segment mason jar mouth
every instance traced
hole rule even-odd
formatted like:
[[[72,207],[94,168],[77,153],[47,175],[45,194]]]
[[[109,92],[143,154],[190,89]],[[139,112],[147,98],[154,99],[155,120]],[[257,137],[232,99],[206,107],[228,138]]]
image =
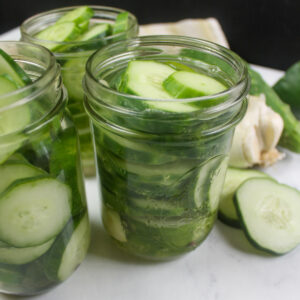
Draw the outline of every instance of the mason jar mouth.
[[[82,46],[89,49],[89,45],[94,45],[98,42],[104,41],[108,43],[112,41],[117,40],[131,31],[137,32],[138,30],[137,20],[135,16],[129,12],[125,10],[108,6],[88,6],[94,10],[94,15],[91,20],[114,23],[118,14],[124,12],[128,12],[129,18],[129,26],[126,31],[104,37],[96,38],[89,41],[76,41],[60,42],[44,40],[36,38],[35,35],[42,30],[53,24],[64,14],[82,6],[75,6],[65,7],[47,11],[33,16],[24,21],[21,25],[20,28],[22,39],[37,44],[41,44],[45,46],[67,46],[71,48],[79,48]],[[55,56],[58,58],[81,57],[84,52],[90,53],[93,50],[82,51],[58,52],[54,51]]]
[[[0,114],[8,112],[12,113],[17,109],[23,107],[28,107],[34,116],[26,128],[28,130],[38,127],[42,124],[46,123],[48,119],[51,119],[53,112],[63,108],[67,99],[66,94],[62,87],[62,81],[60,77],[60,68],[53,55],[49,50],[41,46],[25,42],[15,41],[0,41],[0,48],[10,55],[21,67],[30,78],[31,78],[32,82],[11,92],[1,95],[0,96]],[[36,113],[37,106],[43,107]],[[48,100],[46,95],[46,92],[50,95]],[[8,135],[16,134],[16,132],[11,132]],[[0,134],[1,138],[7,135],[5,135]],[[3,105],[6,101],[8,103]]]
[[[236,54],[230,50],[217,44],[196,38],[172,35],[154,35],[130,39],[125,41],[120,41],[104,47],[93,54],[89,59],[86,66],[86,74],[83,82],[85,91],[96,105],[110,106],[111,109],[123,111],[125,113],[135,115],[144,114],[145,112],[136,111],[122,107],[113,107],[101,97],[91,90],[96,86],[100,95],[110,93],[116,97],[125,97],[130,101],[141,102],[145,101],[154,102],[162,101],[166,103],[179,103],[189,104],[200,103],[207,100],[221,99],[228,99],[220,103],[216,101],[217,104],[206,108],[202,108],[190,114],[214,114],[228,109],[242,102],[249,90],[249,84],[247,68],[242,59]],[[219,93],[207,96],[179,99],[156,99],[127,94],[118,91],[110,87],[104,77],[118,71],[117,66],[123,67],[127,65],[129,61],[134,59],[145,60],[149,59],[154,60],[160,60],[160,56],[167,60],[173,55],[175,57],[181,54],[177,50],[187,49],[193,51],[199,51],[208,55],[217,57],[220,61],[224,61],[233,69],[230,71],[235,73],[235,77],[229,88]],[[197,60],[192,58],[180,57],[179,62],[186,63]],[[165,49],[169,50],[173,48],[174,52],[166,57]],[[176,112],[176,117],[182,113]]]

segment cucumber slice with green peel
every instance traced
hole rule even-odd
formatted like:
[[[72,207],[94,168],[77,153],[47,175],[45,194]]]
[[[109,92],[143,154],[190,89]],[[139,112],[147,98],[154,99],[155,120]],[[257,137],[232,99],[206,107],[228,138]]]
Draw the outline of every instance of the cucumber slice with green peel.
[[[32,81],[28,75],[26,73],[14,60],[14,59],[1,49],[0,50],[0,75],[5,75],[3,74],[9,75],[12,80],[16,83],[18,87],[22,87],[28,84],[32,83]],[[0,90],[0,94],[4,94],[1,89]]]
[[[89,41],[89,40],[102,38],[108,35],[111,31],[111,25],[107,23],[103,23],[101,24],[97,24],[91,27],[90,28],[88,31],[78,37],[76,41]]]
[[[44,257],[44,263],[47,277],[52,280],[57,281],[63,281],[69,277],[84,259],[89,246],[90,240],[90,226],[87,212],[70,220],[62,232],[58,237],[47,254]]]
[[[219,201],[223,186],[225,178],[227,168],[228,164],[228,158],[224,158],[219,165],[212,176],[209,191],[209,196],[208,194],[209,200],[209,207],[211,212],[213,212],[217,211],[219,205]]]
[[[113,30],[112,34],[118,34],[127,30],[128,30],[129,24],[129,13],[127,12],[122,12],[117,15],[116,20],[113,26]]]
[[[103,224],[108,233],[115,239],[118,241],[122,242],[126,242],[127,240],[125,231],[119,214],[106,206],[103,206],[102,211],[102,216]]]
[[[283,184],[280,184],[273,180],[268,178],[252,178],[244,182],[238,189],[235,195],[234,202],[239,217],[241,221],[242,227],[249,241],[257,248],[273,254],[280,255],[284,254],[294,249],[300,242],[300,220],[299,216],[300,208],[300,192],[293,188]]]
[[[0,196],[0,240],[15,247],[29,247],[42,244],[48,241],[57,235],[65,225],[71,216],[71,210],[70,206],[71,200],[71,191],[69,187],[54,179],[43,176],[18,180],[8,187]]]
[[[91,7],[85,6],[81,6],[65,14],[60,18],[56,21],[56,25],[57,24],[68,22],[73,22],[78,25],[79,25],[87,21],[91,18],[93,17],[94,13],[93,9]]]
[[[215,79],[206,75],[194,72],[182,71],[178,71],[171,74],[168,78],[163,81],[163,86],[166,91],[175,98],[179,99],[186,98],[191,98],[211,95],[219,93],[227,89],[222,83]]]
[[[223,168],[220,168],[220,164],[224,161],[224,156],[217,156],[212,158],[205,162],[196,170],[197,174],[195,178],[192,182],[192,186],[190,188],[190,192],[193,204],[192,205],[196,208],[200,208],[208,205],[205,202],[209,201],[211,206],[213,206],[208,209],[213,209],[217,200],[215,199],[216,195],[211,191],[212,187],[212,183],[217,184],[217,189],[221,183],[217,182],[222,180],[216,175],[219,171],[223,172]]]
[[[15,265],[19,265],[26,264],[38,258],[48,251],[54,241],[54,239],[52,239],[47,242],[43,244],[37,246],[21,248],[16,248],[2,242],[0,242],[0,263],[10,264]]]
[[[25,178],[35,177],[41,175],[46,175],[46,172],[41,169],[35,167],[28,163],[8,162],[0,166],[0,193],[2,193],[9,186],[15,181],[20,179]]]
[[[79,150],[79,145],[78,145],[76,127],[70,127],[58,134],[57,139],[53,142],[52,149],[50,159],[50,174],[55,176],[58,179],[72,187],[72,203],[71,201],[72,217],[79,214],[86,210],[85,188],[83,182]]]
[[[7,94],[14,91],[18,89],[18,85],[12,80],[11,76],[10,76],[6,74],[2,74],[4,75],[0,75],[0,96]],[[3,106],[2,100],[1,103],[0,107]],[[5,102],[7,102],[6,100]]]
[[[0,164],[1,164],[7,160],[16,150],[18,150],[26,139],[25,135],[19,134],[20,135],[16,135],[11,138],[7,139],[0,144]]]
[[[55,23],[54,25],[50,26],[36,34],[35,38],[46,41],[59,42],[66,42],[75,40],[80,34],[81,32],[77,25],[73,22],[66,22],[62,23]],[[63,46],[55,43],[45,43],[41,42],[41,44],[49,49],[49,50],[54,51],[58,50],[58,49]]]
[[[155,110],[163,110],[171,112],[190,112],[196,109],[190,105],[178,102],[167,102],[162,100],[170,100],[174,98],[166,91],[164,89],[162,85],[165,79],[175,72],[176,70],[165,64],[153,61],[140,61],[136,60],[134,61],[130,61],[126,70],[123,76],[123,80],[119,87],[119,91],[124,93],[136,95],[142,97],[153,99],[157,99],[154,101],[144,101],[144,104]]]
[[[221,195],[219,208],[218,215],[219,219],[224,223],[231,226],[238,228],[240,227],[240,222],[233,202],[234,196],[236,191],[242,183],[251,178],[264,177],[268,178],[269,176],[261,171],[255,170],[249,170],[233,168],[228,168],[225,178],[224,185]]]
[[[76,102],[82,102],[84,97],[84,93],[82,87],[82,79],[84,75],[87,58],[83,58],[81,57],[77,59],[71,59],[69,60],[63,65],[62,70],[62,75],[63,81],[65,86],[68,91],[69,101],[70,105]]]

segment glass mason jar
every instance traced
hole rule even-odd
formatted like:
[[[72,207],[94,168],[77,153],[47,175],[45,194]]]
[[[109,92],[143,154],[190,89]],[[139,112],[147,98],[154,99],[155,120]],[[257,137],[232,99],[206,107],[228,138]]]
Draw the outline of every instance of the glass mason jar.
[[[32,80],[30,84],[15,91],[0,95],[0,254],[0,292],[21,295],[31,295],[43,292],[57,285],[70,276],[85,257],[89,243],[90,231],[79,152],[77,131],[66,108],[67,95],[62,83],[59,66],[56,62],[55,57],[46,49],[37,45],[21,42],[0,42],[0,48],[9,54],[24,70]]]
[[[224,179],[235,125],[242,119],[247,105],[246,98],[249,87],[249,81],[246,68],[242,60],[230,50],[206,41],[187,37],[173,36],[147,36],[113,44],[97,52],[89,59],[83,84],[86,95],[85,107],[92,121],[94,140],[96,149],[98,170],[102,195],[102,214],[104,227],[119,246],[129,252],[141,257],[158,260],[172,258],[196,248],[206,237],[212,228],[217,214],[218,202]],[[148,60],[166,63],[178,69],[195,70],[217,79],[228,86],[227,90],[218,94],[198,98],[166,100],[145,98],[119,92],[113,87],[119,84],[125,68],[130,60]]]
[[[115,41],[122,40],[136,36],[138,32],[138,25],[135,16],[129,13],[129,26],[127,30],[121,33],[87,41],[77,42],[57,42],[40,40],[33,37],[40,31],[55,23],[62,15],[76,8],[77,7],[66,7],[45,12],[34,16],[24,21],[21,27],[21,40],[42,45],[51,49],[55,48],[54,54],[61,67],[63,80],[64,84],[67,89],[69,98],[68,103],[68,107],[74,119],[74,121],[79,133],[81,157],[82,158],[84,174],[87,176],[95,176],[95,171],[94,154],[92,142],[92,138],[89,125],[89,121],[83,107],[83,100],[84,94],[82,88],[82,80],[85,70],[85,65],[87,60],[92,53],[105,45]],[[94,11],[94,15],[90,22],[96,23],[103,22],[110,23],[114,23],[118,14],[125,11],[117,8],[101,6],[90,6]]]

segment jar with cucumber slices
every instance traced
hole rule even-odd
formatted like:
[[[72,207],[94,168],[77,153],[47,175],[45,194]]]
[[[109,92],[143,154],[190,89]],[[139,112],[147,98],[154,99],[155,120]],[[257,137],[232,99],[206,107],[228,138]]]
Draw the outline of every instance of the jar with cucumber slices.
[[[149,259],[162,260],[173,258],[196,248],[206,238],[213,226],[217,212],[219,199],[227,167],[228,157],[235,125],[239,122],[245,113],[246,97],[249,87],[247,69],[241,59],[231,51],[215,44],[198,39],[176,36],[148,36],[116,43],[97,52],[87,61],[87,70],[83,83],[86,95],[85,106],[92,122],[97,159],[98,171],[103,202],[102,211],[104,226],[114,241],[123,249],[135,255]],[[186,50],[200,52],[206,59],[202,61],[186,56]]]
[[[136,18],[130,13],[120,9],[110,7],[98,6],[80,6],[78,7],[67,7],[49,11],[34,16],[26,20],[21,26],[21,32],[22,40],[43,45],[53,52],[57,60],[61,66],[63,82],[68,91],[68,107],[73,117],[74,121],[79,133],[81,157],[82,157],[84,174],[87,176],[95,176],[95,171],[94,154],[91,135],[88,118],[84,110],[83,103],[84,94],[82,88],[82,80],[85,70],[86,61],[93,52],[106,45],[119,40],[123,40],[137,35],[138,27]]]
[[[63,87],[59,67],[53,55],[46,49],[37,45],[21,42],[0,42],[0,209],[0,292],[21,295],[31,295],[43,292],[57,285],[69,277],[83,260],[86,254],[89,243],[89,225],[76,128],[70,118],[70,114],[66,109],[66,93]]]

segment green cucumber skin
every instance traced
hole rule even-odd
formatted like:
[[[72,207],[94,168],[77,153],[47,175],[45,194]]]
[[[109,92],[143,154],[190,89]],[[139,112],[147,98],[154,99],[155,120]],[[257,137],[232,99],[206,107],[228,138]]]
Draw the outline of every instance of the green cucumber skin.
[[[75,217],[72,217],[66,225],[62,232],[59,235],[48,252],[42,258],[42,263],[44,267],[45,272],[48,279],[55,282],[59,282],[61,281],[58,277],[58,272],[61,262],[62,257],[67,246],[73,234],[80,223],[86,216],[87,212],[85,211]]]
[[[122,12],[117,15],[115,23],[113,26],[112,34],[118,34],[123,32],[127,30],[128,28],[129,22],[128,24],[129,13],[127,12]]]
[[[266,103],[276,112],[281,116],[284,122],[284,129],[282,135],[280,139],[279,145],[290,150],[294,152],[300,153],[300,123],[295,117],[291,111],[290,106],[282,101],[278,96],[274,90],[270,87],[267,84],[263,79],[260,74],[255,71],[248,65],[248,71],[251,78],[251,82],[250,95],[258,95],[262,93],[266,95]]]
[[[300,83],[299,85],[300,79],[300,61],[298,61],[298,62],[294,64],[286,71],[284,75],[273,87],[273,88],[280,98],[282,100],[286,103],[290,105],[292,110],[298,118],[299,120],[300,118]]]
[[[73,22],[78,25],[90,20],[94,15],[94,11],[91,7],[85,6],[81,6],[67,13],[60,18],[56,21],[56,24],[67,22]]]
[[[294,250],[295,249],[292,249],[288,252],[280,253],[264,247],[262,246],[254,240],[252,236],[249,232],[247,227],[244,221],[242,212],[239,206],[238,201],[237,194],[235,194],[233,201],[236,208],[237,214],[240,221],[240,224],[243,231],[249,242],[257,249],[269,254],[277,256],[281,256],[286,254]],[[266,178],[260,178],[258,179],[272,181],[278,183],[274,178],[268,177]],[[291,187],[284,184],[280,184],[280,185],[285,186],[291,188]],[[246,180],[243,184],[247,182],[248,180],[252,180],[254,178],[249,178],[251,179]],[[297,189],[293,188],[296,191],[300,194],[300,193]]]
[[[78,152],[79,146],[76,138],[77,134],[75,127],[69,127],[60,133],[57,137],[53,143],[52,148],[50,159],[50,173],[63,183],[66,183],[67,185],[72,187],[72,216],[82,213],[86,208],[85,189],[84,189],[80,157],[79,150]]]
[[[241,229],[241,225],[239,221],[239,220],[234,219],[230,218],[221,212],[219,210],[218,215],[218,219],[223,223],[226,225],[239,229]]]

